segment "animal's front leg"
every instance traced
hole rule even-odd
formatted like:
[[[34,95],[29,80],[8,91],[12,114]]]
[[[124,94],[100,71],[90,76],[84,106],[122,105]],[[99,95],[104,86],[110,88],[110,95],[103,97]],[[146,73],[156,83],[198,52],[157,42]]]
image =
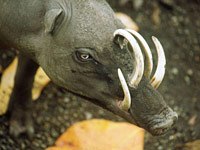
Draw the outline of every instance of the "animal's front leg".
[[[9,106],[8,111],[8,113],[10,117],[10,134],[14,136],[18,136],[22,133],[26,133],[30,136],[34,133],[34,129],[32,125],[31,110],[31,105],[32,101],[31,96],[32,98],[31,92],[34,79],[34,76],[37,70],[38,66],[35,62],[21,54],[19,56],[19,60],[17,70],[15,77],[15,82],[12,94],[11,94]]]

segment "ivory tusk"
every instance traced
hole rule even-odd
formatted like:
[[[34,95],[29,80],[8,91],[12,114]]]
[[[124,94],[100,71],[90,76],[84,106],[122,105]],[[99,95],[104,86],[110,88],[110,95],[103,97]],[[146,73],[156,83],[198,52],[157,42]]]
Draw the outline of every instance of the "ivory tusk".
[[[161,83],[163,79],[165,74],[165,70],[166,60],[164,50],[161,44],[157,38],[153,36],[152,35],[152,39],[156,47],[158,57],[158,61],[157,66],[155,73],[152,78],[150,82],[152,86],[156,89],[158,88]]]
[[[135,57],[134,69],[131,75],[130,76],[130,81],[129,85],[134,88],[138,88],[137,87],[142,78],[144,71],[144,59],[140,48],[139,45],[133,36],[127,31],[122,29],[119,29],[114,32],[114,36],[115,38],[118,34],[119,35],[127,39],[131,46],[134,53],[133,56],[134,59]]]
[[[143,37],[137,32],[131,29],[125,29],[132,34],[134,36],[135,36],[140,43],[143,48],[145,54],[146,62],[145,66],[146,66],[144,73],[144,76],[148,78],[150,78],[152,71],[153,67],[153,63],[152,54],[150,49],[147,43]]]
[[[125,79],[121,70],[121,69],[118,68],[118,75],[120,82],[121,83],[124,94],[124,99],[120,104],[120,108],[123,110],[128,111],[131,105],[131,98],[129,90]]]

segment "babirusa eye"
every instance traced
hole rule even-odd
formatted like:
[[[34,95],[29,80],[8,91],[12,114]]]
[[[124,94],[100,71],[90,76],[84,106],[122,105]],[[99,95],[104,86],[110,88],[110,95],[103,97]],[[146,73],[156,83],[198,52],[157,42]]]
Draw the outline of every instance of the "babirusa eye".
[[[80,57],[81,59],[86,60],[90,58],[90,55],[88,54],[81,54]]]
[[[83,50],[79,50],[76,52],[76,56],[78,60],[82,62],[86,62],[92,60],[93,58],[89,52]]]

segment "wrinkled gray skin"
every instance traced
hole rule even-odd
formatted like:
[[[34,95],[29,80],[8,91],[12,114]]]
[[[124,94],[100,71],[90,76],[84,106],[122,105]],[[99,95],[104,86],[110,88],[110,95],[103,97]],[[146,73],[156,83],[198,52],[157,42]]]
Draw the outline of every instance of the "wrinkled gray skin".
[[[24,132],[33,133],[30,116],[28,112],[31,106],[31,91],[34,74],[40,64],[52,81],[58,85],[103,107],[137,125],[144,128],[154,135],[162,134],[172,126],[177,118],[177,114],[170,109],[164,101],[162,96],[149,84],[149,80],[143,78],[139,85],[138,89],[134,89],[129,86],[132,100],[132,104],[129,112],[125,112],[118,107],[118,101],[123,100],[123,93],[116,69],[121,68],[127,80],[128,74],[132,73],[133,67],[131,57],[128,50],[121,50],[117,44],[113,40],[113,32],[117,29],[125,27],[115,17],[113,11],[105,0],[0,0],[0,49],[16,48],[19,52],[19,63],[15,80],[15,84],[10,103],[8,113],[11,118],[10,125],[10,133],[16,136]]]

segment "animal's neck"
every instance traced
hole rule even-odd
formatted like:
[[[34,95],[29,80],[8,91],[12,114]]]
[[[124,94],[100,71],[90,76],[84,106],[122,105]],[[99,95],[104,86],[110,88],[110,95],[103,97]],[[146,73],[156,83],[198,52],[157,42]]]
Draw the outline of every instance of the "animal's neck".
[[[36,34],[42,27],[42,20],[45,13],[45,2],[42,0],[0,0],[0,42],[2,43],[6,43],[3,45],[12,44],[10,45],[14,44],[8,42],[14,41],[22,36],[26,36],[28,34]]]

